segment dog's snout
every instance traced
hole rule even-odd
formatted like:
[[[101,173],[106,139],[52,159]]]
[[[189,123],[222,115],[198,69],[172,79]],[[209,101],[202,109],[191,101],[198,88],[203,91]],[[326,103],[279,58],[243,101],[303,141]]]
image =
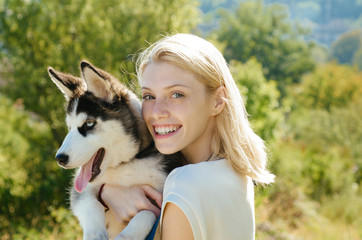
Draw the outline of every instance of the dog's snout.
[[[69,160],[69,156],[65,154],[59,153],[61,154],[57,154],[55,157],[58,162],[60,165],[65,166],[67,164]]]

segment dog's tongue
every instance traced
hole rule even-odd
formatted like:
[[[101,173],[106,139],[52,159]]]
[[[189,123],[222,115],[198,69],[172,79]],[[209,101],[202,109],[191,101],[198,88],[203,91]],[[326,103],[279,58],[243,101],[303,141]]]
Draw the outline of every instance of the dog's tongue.
[[[80,171],[75,181],[75,188],[77,192],[81,193],[84,189],[91,178],[92,176],[92,169],[93,161],[94,159],[92,158],[89,162],[82,166]]]

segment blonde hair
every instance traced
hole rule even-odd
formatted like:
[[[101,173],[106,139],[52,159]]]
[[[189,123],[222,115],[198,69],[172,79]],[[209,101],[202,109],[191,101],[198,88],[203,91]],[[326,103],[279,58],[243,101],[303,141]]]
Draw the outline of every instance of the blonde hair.
[[[155,62],[166,61],[193,73],[201,83],[205,85],[209,92],[214,92],[221,86],[225,86],[226,96],[224,100],[226,102],[225,107],[221,113],[216,116],[216,133],[212,142],[213,158],[220,157],[227,159],[234,169],[240,174],[250,176],[255,182],[266,184],[273,182],[275,176],[266,169],[267,158],[266,149],[263,140],[255,134],[250,125],[242,98],[224,58],[220,52],[214,45],[207,41],[194,35],[186,34],[178,34],[171,36],[167,36],[147,48],[139,57],[137,61],[137,73],[139,82],[141,83],[144,70],[149,63]]]

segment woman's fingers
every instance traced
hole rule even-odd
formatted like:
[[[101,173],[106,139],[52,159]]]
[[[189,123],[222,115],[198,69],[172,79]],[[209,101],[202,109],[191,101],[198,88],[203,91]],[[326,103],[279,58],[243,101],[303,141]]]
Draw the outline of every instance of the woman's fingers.
[[[157,217],[160,215],[161,211],[161,209],[157,207],[151,203],[150,203],[149,207],[146,209],[144,210],[148,210],[154,213],[156,216]]]
[[[162,206],[162,193],[159,192],[155,189],[148,185],[142,185],[141,188],[144,192],[146,196],[154,201],[158,206],[160,209]]]
[[[127,223],[139,212],[143,210],[148,210],[152,212],[157,216],[159,216],[161,211],[160,209],[162,204],[162,194],[153,188],[147,185],[124,187],[105,184],[101,196],[103,200],[114,214],[119,222]],[[159,208],[152,203],[153,202],[160,206]]]

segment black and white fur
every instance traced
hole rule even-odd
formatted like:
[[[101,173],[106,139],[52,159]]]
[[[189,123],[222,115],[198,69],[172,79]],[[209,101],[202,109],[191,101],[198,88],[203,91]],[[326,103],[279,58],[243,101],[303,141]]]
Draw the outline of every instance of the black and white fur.
[[[67,169],[78,168],[74,184],[78,186],[78,191],[73,187],[71,193],[71,207],[73,212],[77,217],[83,229],[83,238],[88,240],[95,239],[145,239],[156,220],[154,213],[145,210],[140,212],[125,226],[120,225],[110,211],[106,211],[97,198],[97,194],[102,184],[110,184],[124,186],[147,184],[162,192],[162,190],[166,176],[172,169],[183,164],[182,156],[176,155],[162,155],[155,149],[154,144],[141,115],[141,104],[136,95],[108,73],[95,67],[86,61],[81,61],[81,78],[59,72],[49,66],[48,73],[52,80],[64,94],[67,100],[66,113],[66,121],[69,131],[56,155],[59,166]],[[89,166],[91,166],[91,179],[88,181],[78,176],[90,176]],[[88,172],[82,168],[86,169],[88,165]]]

